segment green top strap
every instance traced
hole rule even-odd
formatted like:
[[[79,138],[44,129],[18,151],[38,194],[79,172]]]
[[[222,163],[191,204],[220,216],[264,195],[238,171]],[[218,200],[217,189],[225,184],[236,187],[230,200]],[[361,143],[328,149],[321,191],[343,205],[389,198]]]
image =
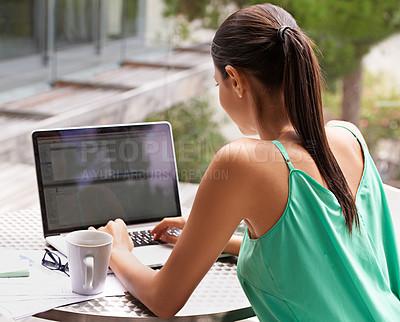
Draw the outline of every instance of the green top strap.
[[[288,167],[290,171],[294,170],[295,169],[291,162],[291,161],[286,150],[283,145],[279,141],[275,140],[273,141],[271,141],[279,150],[285,160]]]

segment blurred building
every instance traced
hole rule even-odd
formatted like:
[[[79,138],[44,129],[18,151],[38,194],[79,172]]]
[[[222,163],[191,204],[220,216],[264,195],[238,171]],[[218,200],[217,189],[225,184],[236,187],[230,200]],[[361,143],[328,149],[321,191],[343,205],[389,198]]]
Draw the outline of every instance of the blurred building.
[[[0,63],[2,67],[0,71],[0,92],[8,90],[38,82],[45,82],[50,83],[66,74],[97,66],[108,64],[118,64],[128,58],[147,56],[169,48],[168,33],[171,29],[171,22],[163,17],[163,0],[157,0],[7,0],[0,0]]]
[[[209,52],[209,44],[180,48],[176,36],[176,20],[164,17],[164,0],[0,0],[0,161],[33,163],[30,134],[34,129],[90,125],[141,122],[151,114],[167,110],[174,105],[184,102],[213,86],[212,73],[213,68]]]

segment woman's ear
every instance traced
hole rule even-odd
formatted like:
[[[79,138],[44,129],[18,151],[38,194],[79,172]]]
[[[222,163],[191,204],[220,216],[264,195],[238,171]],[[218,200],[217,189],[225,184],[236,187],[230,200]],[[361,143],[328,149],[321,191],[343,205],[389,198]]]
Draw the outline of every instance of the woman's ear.
[[[225,69],[228,75],[230,76],[232,83],[233,90],[235,91],[239,98],[243,98],[244,88],[244,78],[242,74],[236,69],[230,65],[226,65]]]

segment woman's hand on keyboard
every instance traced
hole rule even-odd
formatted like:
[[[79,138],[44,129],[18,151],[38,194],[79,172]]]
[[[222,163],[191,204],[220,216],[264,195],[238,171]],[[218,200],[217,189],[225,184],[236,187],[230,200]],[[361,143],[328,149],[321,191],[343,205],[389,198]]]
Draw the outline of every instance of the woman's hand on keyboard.
[[[117,219],[113,221],[109,221],[105,227],[104,226],[97,229],[97,230],[105,232],[113,236],[114,240],[113,241],[113,250],[127,250],[132,251],[133,247],[134,247],[133,242],[131,238],[128,233],[126,223],[121,219]],[[89,226],[89,230],[94,230],[95,228]]]
[[[187,218],[180,216],[179,217],[167,218],[165,218],[157,225],[151,230],[151,233],[154,234],[154,239],[169,243],[174,244],[176,243],[179,237],[175,234],[172,234],[168,232],[175,229],[183,229],[186,223]]]

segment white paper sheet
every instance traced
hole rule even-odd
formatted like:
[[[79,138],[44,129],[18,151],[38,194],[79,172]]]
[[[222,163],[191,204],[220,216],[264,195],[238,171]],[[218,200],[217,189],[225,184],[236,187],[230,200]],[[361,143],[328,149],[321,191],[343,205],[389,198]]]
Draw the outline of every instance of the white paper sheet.
[[[29,263],[27,260],[23,259],[16,255],[12,256],[8,256],[7,258],[1,258],[0,265],[0,278],[17,277],[25,277],[29,276]]]
[[[0,258],[6,258],[12,254],[25,256],[30,262],[30,276],[18,278],[4,278],[0,279],[0,312],[5,316],[9,318],[19,319],[39,313],[60,306],[92,299],[107,296],[122,296],[126,290],[115,275],[108,274],[103,292],[97,295],[91,296],[83,296],[72,292],[69,277],[62,272],[48,270],[40,264],[45,251],[25,251],[0,249]]]

